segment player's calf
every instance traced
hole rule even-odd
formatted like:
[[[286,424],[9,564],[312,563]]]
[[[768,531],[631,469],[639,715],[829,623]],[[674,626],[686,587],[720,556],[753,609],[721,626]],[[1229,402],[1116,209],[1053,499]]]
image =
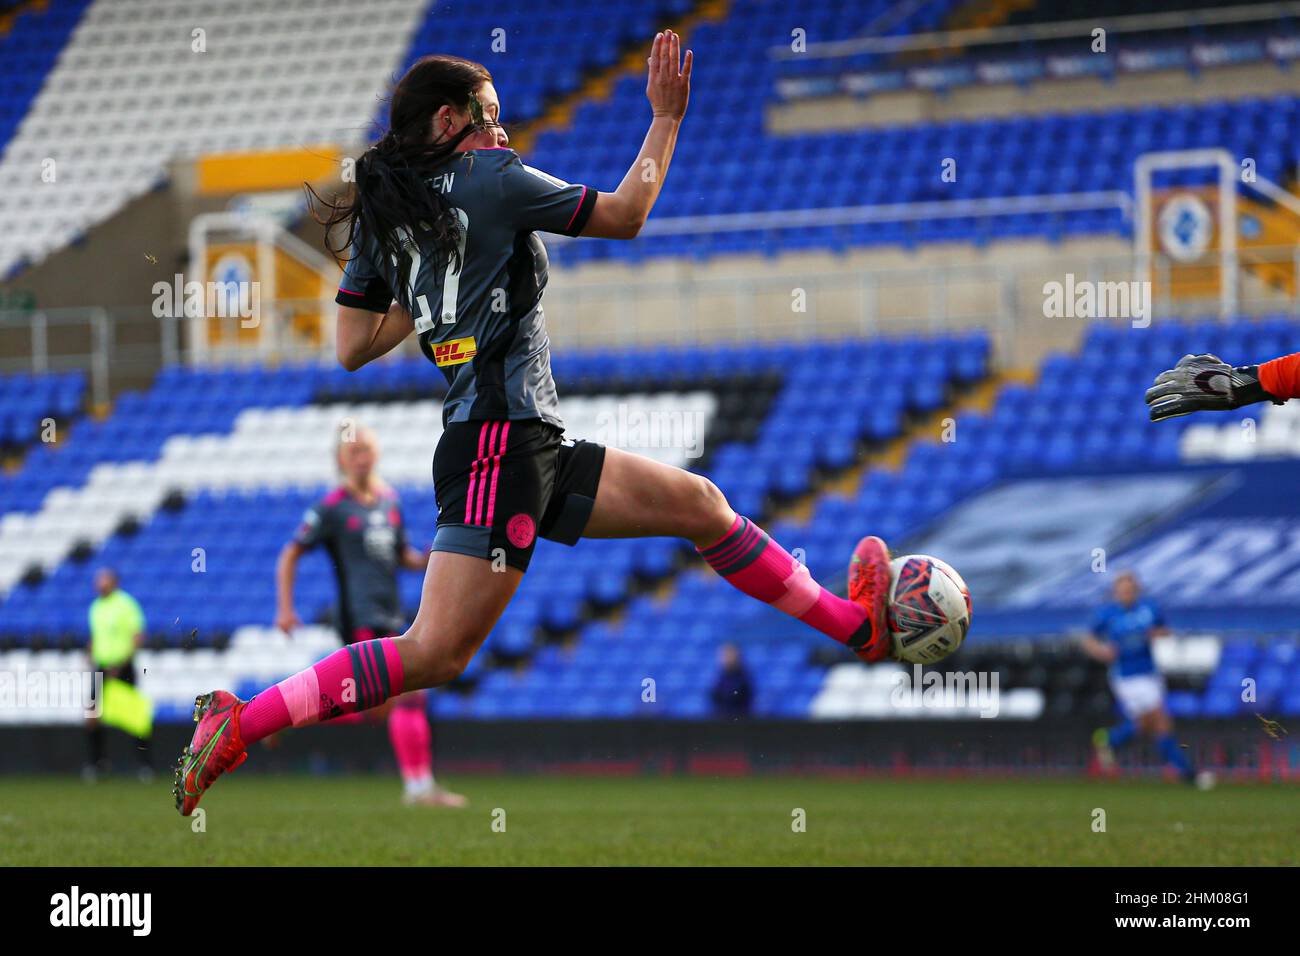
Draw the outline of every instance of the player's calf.
[[[861,654],[878,654],[872,660],[883,658],[889,642],[884,613],[889,581],[888,552],[881,543],[865,557],[866,562],[852,578],[850,599],[834,595],[813,579],[808,569],[747,517],[736,516],[727,533],[698,551],[707,563],[733,587],[802,621]]]

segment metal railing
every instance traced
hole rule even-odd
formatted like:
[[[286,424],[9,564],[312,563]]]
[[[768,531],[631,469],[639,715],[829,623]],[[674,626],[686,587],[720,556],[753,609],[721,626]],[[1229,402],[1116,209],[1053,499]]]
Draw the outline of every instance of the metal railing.
[[[1159,254],[1148,257],[1153,275],[1142,292],[1149,297],[1149,314],[1048,315],[1046,286],[1054,282],[1070,288],[1137,282],[1134,254],[1071,256],[1064,254],[1047,259],[814,272],[772,264],[770,272],[749,276],[717,276],[686,269],[675,277],[569,283],[561,272],[545,294],[549,331],[557,344],[592,345],[662,341],[675,342],[895,334],[982,326],[993,334],[997,357],[1006,365],[1033,362],[1043,348],[1069,347],[1092,318],[1128,320],[1140,328],[1152,320],[1174,316],[1223,316],[1221,294],[1213,285],[1219,262],[1192,268]],[[1233,316],[1284,313],[1300,318],[1294,276],[1300,276],[1300,247],[1246,248],[1238,253],[1242,268]],[[1270,286],[1253,271],[1269,263],[1283,265],[1293,280],[1289,289]],[[1176,296],[1176,281],[1186,283],[1189,277],[1207,288],[1203,295]]]
[[[98,406],[109,402],[115,382],[147,381],[161,365],[180,361],[181,353],[173,325],[169,331],[144,309],[137,310],[148,318],[142,320],[135,311],[94,307],[0,312],[0,373],[31,372],[54,372],[80,369],[88,372],[90,383],[89,399]]]
[[[795,52],[787,45],[775,45],[768,50],[772,60],[786,60],[803,58],[832,59],[862,54],[885,54],[909,51],[961,49],[998,44],[1022,44],[1027,42],[1089,36],[1099,26],[1115,34],[1159,31],[1254,23],[1266,23],[1286,17],[1300,16],[1300,2],[1277,2],[1218,8],[1154,13],[1140,13],[1111,17],[1052,22],[1022,26],[1005,26],[894,35],[864,36],[841,40],[808,43],[805,52]]]
[[[1206,292],[1202,298],[1175,298],[1172,281],[1176,270],[1189,268],[1162,255],[1151,256],[1149,315],[1049,315],[1047,290],[1053,282],[1070,288],[1133,282],[1138,259],[1132,254],[1077,256],[1064,253],[1039,259],[921,265],[892,268],[810,270],[772,259],[761,274],[722,274],[718,265],[675,264],[676,274],[591,281],[581,273],[556,269],[543,299],[549,333],[557,350],[572,348],[862,336],[983,327],[993,335],[996,361],[1011,366],[1030,364],[1048,348],[1070,348],[1093,317],[1130,321],[1137,327],[1164,317],[1218,315],[1222,298],[1212,286],[1218,258],[1203,267]],[[334,360],[333,329],[328,317],[310,340],[293,317],[320,313],[319,300],[262,302],[257,348],[240,338],[240,318],[155,317],[150,307],[0,311],[0,372],[84,369],[90,374],[92,400],[101,404],[123,388],[145,386],[159,367],[179,363],[238,363]],[[1236,314],[1286,314],[1300,319],[1296,277],[1300,275],[1300,246],[1242,249]],[[201,360],[190,346],[193,322],[206,322],[212,335]],[[1284,266],[1290,288],[1271,285],[1259,276],[1267,264]],[[403,348],[414,354],[413,338]]]

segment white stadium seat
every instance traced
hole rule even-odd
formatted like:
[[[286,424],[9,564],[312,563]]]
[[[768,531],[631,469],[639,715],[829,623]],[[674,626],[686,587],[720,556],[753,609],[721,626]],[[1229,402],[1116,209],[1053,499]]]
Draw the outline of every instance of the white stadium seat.
[[[204,154],[320,144],[357,145],[375,117],[380,93],[400,69],[412,31],[425,13],[424,4],[410,0],[310,0],[288,3],[199,0],[183,3],[142,0],[97,0],[85,13],[0,160],[0,220],[7,226],[0,242],[0,275],[24,258],[37,263],[165,179],[170,161]],[[33,174],[47,158],[56,160],[56,182],[43,183]],[[333,82],[327,85],[303,83],[298,78],[317,73],[327,61]],[[206,30],[206,53],[192,51],[192,30]]]
[[[1300,456],[1300,404],[1290,403],[1279,406],[1267,404],[1253,407],[1254,416],[1246,421],[1200,422],[1186,427],[1180,442],[1180,454],[1184,461],[1244,461],[1262,458],[1283,458]]]
[[[247,409],[238,416],[230,434],[175,435],[167,440],[157,460],[96,465],[83,487],[52,489],[36,514],[9,514],[0,519],[0,595],[10,589],[32,565],[53,569],[80,540],[99,546],[128,516],[147,523],[169,492],[178,489],[186,493],[265,488],[322,488],[337,480],[333,433],[340,422],[349,419],[363,423],[375,431],[384,454],[384,475],[395,484],[429,485],[434,451],[442,431],[440,402],[419,400],[407,402],[319,405]],[[675,465],[688,463],[681,442],[667,439],[649,448],[636,444],[644,438],[633,428],[619,429],[620,413],[628,420],[651,410],[676,411],[684,407],[695,417],[702,436],[716,410],[716,397],[708,391],[684,394],[577,397],[566,400],[567,434],[632,449]]]

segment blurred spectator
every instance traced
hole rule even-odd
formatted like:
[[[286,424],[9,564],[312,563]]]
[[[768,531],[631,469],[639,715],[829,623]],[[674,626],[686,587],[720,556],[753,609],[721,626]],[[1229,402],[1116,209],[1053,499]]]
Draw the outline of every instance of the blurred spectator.
[[[720,671],[711,692],[711,699],[716,710],[720,715],[733,717],[748,716],[752,707],[753,689],[750,675],[741,657],[739,649],[735,644],[727,643],[720,648],[719,657]]]
[[[150,748],[153,715],[151,703],[136,688],[135,654],[145,637],[145,619],[140,607],[134,598],[119,587],[118,575],[113,569],[105,567],[96,572],[94,583],[99,596],[92,602],[89,613],[90,633],[89,654],[93,670],[102,673],[104,681],[99,716],[87,718],[89,761],[82,776],[92,782],[104,767],[104,725],[116,727],[135,737],[140,779],[149,779],[152,775]]]

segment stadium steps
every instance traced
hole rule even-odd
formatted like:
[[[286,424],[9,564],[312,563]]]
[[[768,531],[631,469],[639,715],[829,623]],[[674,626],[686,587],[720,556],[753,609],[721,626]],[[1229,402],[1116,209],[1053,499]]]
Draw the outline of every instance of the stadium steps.
[[[20,2],[0,13],[0,37],[8,34],[12,29],[17,18],[24,13],[45,11],[50,6],[50,0],[26,0],[26,2]]]
[[[50,442],[32,442],[0,460],[0,474],[16,474],[22,470],[29,454],[34,448],[41,444],[47,445],[52,448],[62,448],[70,443],[78,426],[85,422],[103,422],[108,420],[112,413],[112,403],[95,404],[88,399],[83,409],[77,414],[60,420]]]
[[[65,444],[69,435],[88,414],[87,379],[81,371],[30,376],[23,374],[8,377],[0,375],[0,516],[8,510],[10,482],[18,483],[22,480],[16,477],[33,449],[43,445],[55,446]],[[46,431],[46,420],[54,422],[53,431]]]
[[[818,499],[827,494],[853,495],[866,475],[874,468],[883,467],[893,471],[901,468],[908,448],[919,439],[931,436],[940,430],[945,418],[955,418],[961,413],[977,412],[986,413],[993,407],[1002,388],[1011,383],[1029,383],[1034,375],[1021,369],[992,374],[972,386],[955,400],[905,428],[902,434],[864,457],[844,472],[812,486],[809,491],[772,509],[761,516],[762,524],[769,525],[779,521],[807,524]],[[713,574],[702,564],[690,563],[683,566],[678,573],[659,582],[649,592],[656,604],[664,604],[672,600],[684,574]],[[605,619],[615,624],[622,619],[624,606],[620,606]]]
[[[1007,384],[1029,384],[1034,378],[1034,372],[1022,370],[1009,370],[994,373],[973,386],[955,400],[910,425],[899,436],[865,457],[855,466],[774,513],[773,518],[806,523],[818,498],[828,493],[850,496],[856,494],[865,476],[874,468],[896,471],[902,468],[909,450],[915,442],[941,433],[945,419],[956,419],[959,415],[973,412],[988,413],[996,403],[998,395]]]
[[[511,134],[511,147],[525,155],[530,149],[537,135],[543,131],[572,128],[576,110],[584,101],[609,99],[618,80],[625,76],[645,69],[645,41],[639,41],[630,48],[616,64],[592,77],[580,88],[573,93],[548,106],[541,116]],[[664,25],[663,29],[672,29],[685,39],[689,38],[690,32],[702,22],[710,20],[724,21],[730,13],[731,0],[701,0],[690,13],[673,22]]]
[[[1006,384],[1032,378],[1031,374],[1014,370],[1003,374],[992,373],[964,388],[962,394],[934,412],[923,416],[905,427],[901,435],[868,454],[841,474],[822,481],[815,481],[806,493],[754,516],[764,527],[773,528],[782,523],[809,524],[817,501],[824,495],[856,489],[866,474],[874,467],[901,468],[906,449],[913,442],[935,433],[945,418],[968,412],[987,411],[995,403],[997,395]],[[679,598],[688,582],[715,578],[714,573],[700,560],[687,557],[674,573],[657,582],[641,594],[656,608],[664,608]],[[600,617],[600,621],[611,628],[621,630],[626,624],[634,595],[629,594],[628,600]],[[833,663],[843,663],[843,649],[824,648],[815,654],[826,657]],[[835,588],[835,579],[822,576],[822,583]],[[565,644],[572,648],[574,640],[571,636]],[[785,532],[777,531],[778,538],[785,538]]]

